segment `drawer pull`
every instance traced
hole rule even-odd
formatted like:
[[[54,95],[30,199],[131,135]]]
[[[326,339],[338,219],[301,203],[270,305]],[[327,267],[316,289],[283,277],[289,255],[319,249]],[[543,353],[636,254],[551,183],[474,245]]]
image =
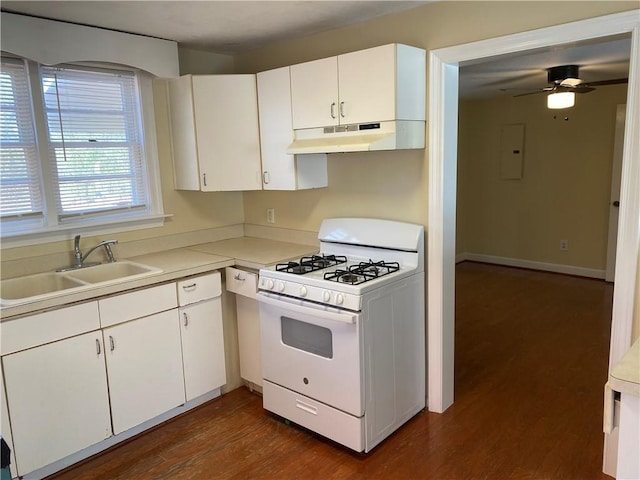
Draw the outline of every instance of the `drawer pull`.
[[[299,400],[296,400],[296,407],[311,414],[316,415],[317,415],[317,408],[313,406]]]
[[[101,353],[101,345],[99,339],[96,339],[96,349],[97,355],[100,355]]]
[[[240,273],[237,273],[234,277],[234,279],[238,281],[243,281],[243,283],[246,279],[247,278],[241,277]]]
[[[113,336],[110,335],[109,337],[110,347],[110,351],[112,351],[113,352],[115,348],[115,344]]]
[[[190,291],[196,289],[197,285],[197,283],[192,283],[194,284],[186,285],[182,286],[183,290],[188,291]]]

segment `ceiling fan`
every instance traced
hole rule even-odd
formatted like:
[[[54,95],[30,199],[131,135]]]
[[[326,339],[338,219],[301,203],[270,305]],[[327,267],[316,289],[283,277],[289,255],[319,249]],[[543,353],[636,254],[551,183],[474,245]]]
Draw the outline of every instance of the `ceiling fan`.
[[[598,86],[621,84],[628,83],[628,78],[622,78],[590,82],[587,83],[579,78],[579,65],[561,65],[547,69],[548,75],[548,82],[550,86],[531,92],[514,95],[516,97],[541,93],[560,93],[564,92],[583,93],[587,93],[593,91]]]

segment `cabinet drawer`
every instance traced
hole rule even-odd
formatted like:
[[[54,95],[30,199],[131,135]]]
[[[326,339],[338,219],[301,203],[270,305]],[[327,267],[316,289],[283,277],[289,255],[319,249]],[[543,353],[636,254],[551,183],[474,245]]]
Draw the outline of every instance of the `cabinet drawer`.
[[[221,295],[221,277],[218,271],[213,273],[196,277],[187,278],[177,283],[177,292],[179,305],[182,306],[198,302],[206,299],[215,298]]]
[[[106,327],[167,310],[177,307],[177,296],[174,282],[146,289],[136,291],[104,299],[98,301],[100,314],[100,320],[102,327]]]
[[[99,329],[100,325],[97,302],[89,302],[16,319],[2,322],[1,328],[2,332],[0,343],[0,351],[3,355],[59,340]]]
[[[255,299],[257,290],[257,281],[258,275],[256,274],[239,269],[230,267],[226,267],[226,289],[231,292]]]
[[[341,411],[279,386],[265,380],[263,384],[263,407],[268,410],[335,441],[352,449],[361,452],[365,449],[362,424],[365,419],[354,417]]]

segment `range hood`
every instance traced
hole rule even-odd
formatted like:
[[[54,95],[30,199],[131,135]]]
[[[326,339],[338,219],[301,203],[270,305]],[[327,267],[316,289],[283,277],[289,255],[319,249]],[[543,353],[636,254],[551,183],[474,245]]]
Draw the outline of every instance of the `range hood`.
[[[295,130],[294,135],[294,140],[287,149],[287,153],[294,154],[353,152],[410,149],[419,149],[425,147],[425,121],[418,121],[397,120],[392,121],[345,125]]]

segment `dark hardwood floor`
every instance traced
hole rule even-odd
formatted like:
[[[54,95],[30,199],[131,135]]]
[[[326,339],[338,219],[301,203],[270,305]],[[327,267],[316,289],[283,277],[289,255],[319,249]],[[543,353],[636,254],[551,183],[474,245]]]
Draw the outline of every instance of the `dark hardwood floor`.
[[[603,388],[607,375],[612,286],[602,281],[466,262],[457,266],[456,377],[456,402],[444,414],[422,412],[367,455],[357,454],[267,414],[261,407],[261,398],[241,388],[51,478],[56,480],[229,479],[610,479],[601,472],[603,440],[602,427]]]

